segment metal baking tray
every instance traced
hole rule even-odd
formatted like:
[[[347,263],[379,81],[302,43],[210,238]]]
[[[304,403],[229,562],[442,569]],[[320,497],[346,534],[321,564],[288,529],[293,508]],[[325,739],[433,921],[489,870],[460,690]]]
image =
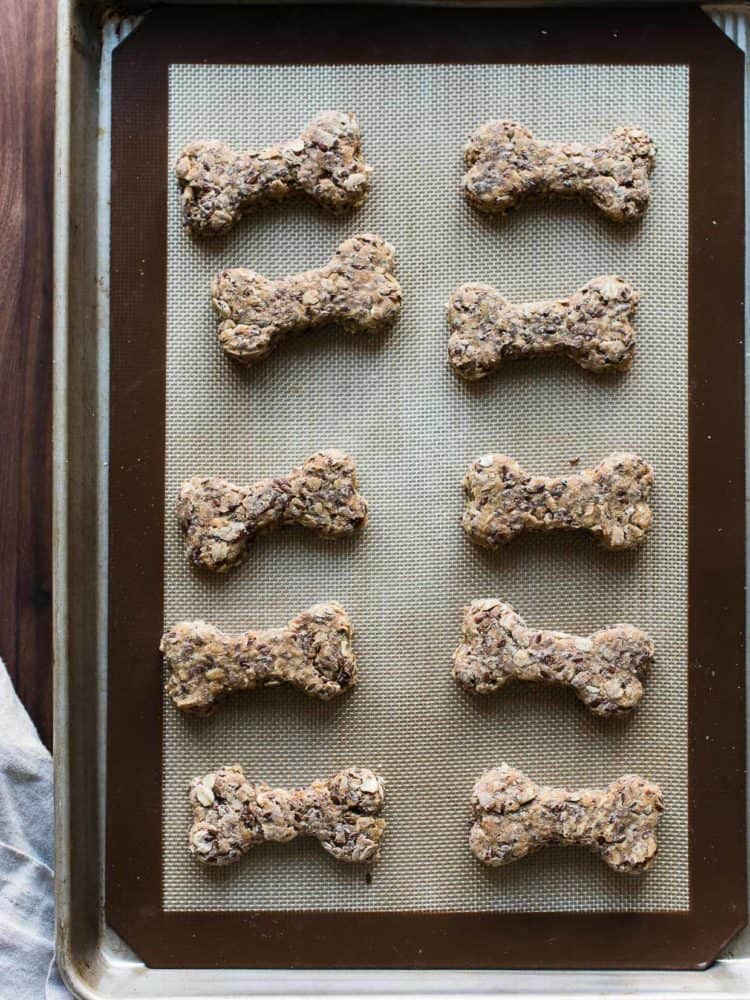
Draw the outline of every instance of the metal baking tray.
[[[750,993],[750,930],[739,934],[708,969],[697,971],[600,971],[377,969],[265,969],[149,968],[107,924],[104,913],[108,631],[109,317],[110,74],[112,52],[148,8],[139,2],[117,4],[116,14],[96,1],[60,0],[58,20],[58,46],[54,273],[55,277],[54,500],[55,592],[55,728],[58,958],[63,976],[76,996],[96,998],[112,997],[363,996],[380,997],[502,994],[510,996],[621,996],[628,994],[665,998],[677,995],[743,997]],[[707,6],[704,11],[745,51],[750,5]],[[133,719],[133,740],[138,740],[138,717]]]

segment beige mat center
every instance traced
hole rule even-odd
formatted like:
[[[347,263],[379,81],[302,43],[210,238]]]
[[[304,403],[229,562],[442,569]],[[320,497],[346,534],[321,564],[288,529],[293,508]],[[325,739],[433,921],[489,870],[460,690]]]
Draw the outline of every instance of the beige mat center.
[[[375,177],[372,197],[355,216],[332,217],[306,202],[276,206],[244,221],[225,239],[197,243],[181,231],[177,187],[170,181],[168,232],[167,491],[165,622],[201,617],[229,630],[280,625],[313,602],[334,598],[345,605],[355,625],[362,680],[353,692],[325,706],[282,688],[227,701],[207,720],[183,718],[166,702],[164,740],[164,905],[168,910],[307,909],[390,910],[677,910],[689,907],[686,771],[688,70],[679,66],[355,66],[315,67],[174,65],[169,88],[169,169],[185,141],[216,136],[242,149],[293,135],[320,109],[355,110]],[[503,870],[483,869],[467,852],[468,802],[473,782],[484,768],[506,760],[542,782],[600,785],[625,772],[639,771],[661,783],[668,805],[656,868],[640,881],[619,877],[583,849],[550,850]],[[313,841],[259,847],[237,865],[215,871],[199,866],[186,852],[188,779],[237,761],[250,777],[284,785],[302,784],[353,763],[378,768],[386,776],[389,832],[370,885],[363,869],[336,864]],[[363,229],[383,233],[395,246],[404,299],[402,319],[389,335],[371,338],[319,332],[290,339],[263,364],[244,372],[219,351],[208,293],[212,274],[223,266],[245,265],[274,276],[323,264],[343,238]],[[530,624],[584,632],[624,619],[651,631],[659,653],[643,705],[632,719],[598,722],[566,691],[519,686],[483,700],[459,691],[449,677],[463,603],[485,595],[509,599]],[[514,300],[563,295],[602,273],[620,273],[641,291],[638,356],[631,374],[598,379],[565,360],[510,364],[496,376],[471,387],[456,379],[446,364],[445,302],[455,285],[468,280],[489,281]],[[554,474],[598,461],[613,449],[635,449],[656,469],[655,529],[643,549],[618,555],[599,550],[588,537],[525,537],[495,555],[478,550],[460,531],[462,477],[470,459],[487,451],[508,451],[530,471]],[[542,138],[593,141],[620,123],[647,128],[659,145],[652,205],[642,225],[618,228],[581,203],[526,207],[505,220],[481,218],[458,195],[463,143],[475,125],[490,117],[515,117]],[[344,448],[355,457],[371,512],[371,527],[354,543],[324,543],[297,529],[274,533],[256,543],[245,566],[225,577],[201,576],[187,565],[173,515],[177,484],[192,474],[222,475],[241,483],[284,472],[324,446]]]

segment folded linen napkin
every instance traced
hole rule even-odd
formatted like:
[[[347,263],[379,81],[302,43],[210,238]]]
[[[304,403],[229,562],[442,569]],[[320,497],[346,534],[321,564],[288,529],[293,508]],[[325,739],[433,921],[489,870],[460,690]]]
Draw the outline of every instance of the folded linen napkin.
[[[17,696],[4,664],[0,658],[0,994],[7,987],[13,1000],[66,1000],[71,996],[60,979],[54,959],[54,827],[52,757],[40,740],[35,727]]]

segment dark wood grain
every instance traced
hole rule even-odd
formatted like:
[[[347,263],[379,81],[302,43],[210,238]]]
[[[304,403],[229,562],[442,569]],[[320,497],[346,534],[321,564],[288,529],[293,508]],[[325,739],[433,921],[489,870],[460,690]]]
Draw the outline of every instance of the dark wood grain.
[[[52,372],[52,202],[54,121],[55,21],[53,0],[0,0],[0,271],[0,651],[18,691],[47,746],[52,747],[51,574],[51,394]]]

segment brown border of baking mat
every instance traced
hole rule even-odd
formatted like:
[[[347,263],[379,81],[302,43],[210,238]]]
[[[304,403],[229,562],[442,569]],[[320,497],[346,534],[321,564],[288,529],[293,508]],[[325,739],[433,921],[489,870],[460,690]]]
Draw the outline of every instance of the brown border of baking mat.
[[[586,968],[701,968],[709,964],[746,921],[744,626],[744,250],[743,59],[739,50],[695,7],[539,10],[359,6],[351,7],[156,8],[114,54],[112,128],[110,525],[106,913],[108,922],[148,965],[160,967]],[[689,791],[691,910],[683,913],[162,912],[162,670],[157,645],[162,626],[165,412],[166,226],[179,224],[166,213],[168,64],[177,62],[248,63],[290,63],[686,63],[690,65],[689,452]]]

